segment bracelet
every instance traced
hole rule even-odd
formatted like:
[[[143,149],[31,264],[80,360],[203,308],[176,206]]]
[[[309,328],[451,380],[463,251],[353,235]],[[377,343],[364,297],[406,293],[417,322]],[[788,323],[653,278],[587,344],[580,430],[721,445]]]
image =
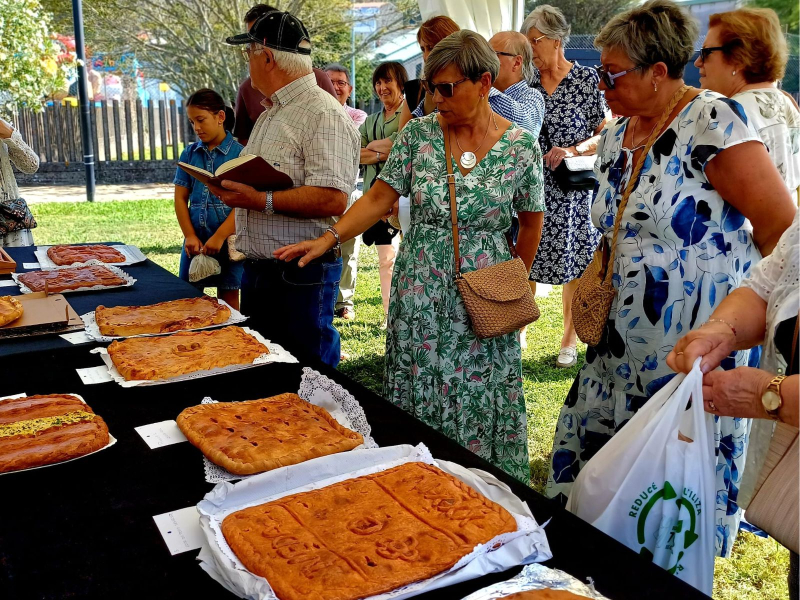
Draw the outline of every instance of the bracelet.
[[[336,250],[340,248],[341,244],[340,234],[339,233],[334,226],[330,226],[326,229],[326,233],[330,232],[334,237],[336,241],[335,246],[331,249]]]
[[[720,323],[725,325],[730,328],[735,338],[737,334],[736,329],[730,322],[725,320],[716,318],[713,318],[706,321],[704,325],[712,323]]]
[[[273,200],[273,192],[267,190],[265,200],[265,206],[262,212],[268,215],[274,215]]]

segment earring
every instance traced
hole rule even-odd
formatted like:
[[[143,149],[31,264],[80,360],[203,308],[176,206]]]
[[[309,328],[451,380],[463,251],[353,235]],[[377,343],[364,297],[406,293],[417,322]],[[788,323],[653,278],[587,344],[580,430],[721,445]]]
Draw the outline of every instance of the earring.
[[[654,90],[654,92],[657,92],[658,91],[657,84],[656,82],[653,82]]]
[[[482,94],[480,94],[480,99],[483,99],[484,97],[484,95]]]
[[[735,70],[732,71],[732,75],[733,75],[735,76],[737,71]]]

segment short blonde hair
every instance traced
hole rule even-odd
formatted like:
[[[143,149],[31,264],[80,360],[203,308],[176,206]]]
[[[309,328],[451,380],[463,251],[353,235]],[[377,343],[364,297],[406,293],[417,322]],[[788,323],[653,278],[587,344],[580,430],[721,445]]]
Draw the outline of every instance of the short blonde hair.
[[[724,54],[732,61],[741,63],[743,74],[747,83],[773,82],[783,78],[788,58],[788,47],[777,15],[773,10],[764,8],[743,8],[732,11],[710,15],[709,27],[720,27],[720,46],[724,47]]]
[[[695,53],[694,44],[699,36],[699,28],[696,20],[686,11],[670,0],[650,0],[639,6],[628,10],[612,18],[603,28],[594,41],[595,46],[600,49],[620,48],[637,67],[649,67],[662,61],[667,66],[669,78],[678,79],[682,77],[686,65]]]

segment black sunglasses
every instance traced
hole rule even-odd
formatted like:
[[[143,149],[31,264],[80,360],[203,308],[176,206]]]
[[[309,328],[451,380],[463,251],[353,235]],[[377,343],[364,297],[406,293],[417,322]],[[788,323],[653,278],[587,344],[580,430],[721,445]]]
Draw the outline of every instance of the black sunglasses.
[[[699,50],[701,61],[704,63],[708,56],[715,51],[723,51],[727,50],[727,46],[719,46],[717,47],[712,47],[702,48]]]
[[[438,91],[442,97],[448,98],[453,96],[455,86],[469,79],[466,77],[458,81],[446,83],[439,83],[435,84],[423,79],[422,82],[427,92],[433,95]]]
[[[498,52],[495,52],[498,56],[503,55],[501,56],[515,57],[520,55],[516,54],[515,54],[507,52],[503,52],[497,51]]]
[[[601,66],[594,66],[601,79],[608,89],[614,89],[615,85],[614,80],[627,74],[643,68],[641,65],[618,73],[609,73]]]

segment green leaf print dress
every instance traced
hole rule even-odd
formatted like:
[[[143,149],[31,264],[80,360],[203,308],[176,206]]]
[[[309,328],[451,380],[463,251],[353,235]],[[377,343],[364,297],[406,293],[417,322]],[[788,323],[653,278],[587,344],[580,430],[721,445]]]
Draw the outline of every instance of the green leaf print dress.
[[[411,201],[411,225],[404,238],[396,260],[391,289],[386,348],[384,395],[395,404],[525,483],[530,480],[527,444],[527,426],[521,374],[520,347],[515,333],[483,340],[476,337],[455,283],[454,257],[443,133],[435,114],[410,121],[398,136],[379,178]],[[511,226],[512,207],[519,212],[544,212],[541,152],[536,138],[513,123],[486,155],[465,177],[454,163],[462,272],[469,272],[511,259],[504,234]]]

